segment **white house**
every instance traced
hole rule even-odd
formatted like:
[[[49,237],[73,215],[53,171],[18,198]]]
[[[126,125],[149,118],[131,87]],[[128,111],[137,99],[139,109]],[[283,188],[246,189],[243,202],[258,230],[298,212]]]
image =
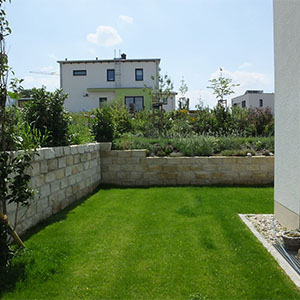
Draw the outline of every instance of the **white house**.
[[[300,125],[300,25],[300,0],[274,0],[274,28],[275,70],[275,177],[274,210],[276,219],[289,228],[295,229],[300,227]]]
[[[129,108],[138,111],[152,108],[152,100],[149,94],[145,90],[145,86],[152,88],[157,84],[157,80],[156,75],[159,71],[160,59],[127,59],[125,54],[121,54],[121,58],[117,58],[109,60],[100,60],[97,58],[94,60],[71,60],[57,61],[60,65],[60,85],[64,92],[68,93],[69,96],[65,102],[66,109],[73,112],[87,111],[117,101],[124,103]],[[164,99],[163,109],[167,111],[175,109],[175,97],[176,93],[172,93],[168,99]],[[152,77],[156,78],[153,81]]]
[[[265,93],[261,90],[247,90],[244,94],[231,99],[231,102],[232,106],[237,106],[241,108],[264,108],[269,107],[274,115],[274,93]]]

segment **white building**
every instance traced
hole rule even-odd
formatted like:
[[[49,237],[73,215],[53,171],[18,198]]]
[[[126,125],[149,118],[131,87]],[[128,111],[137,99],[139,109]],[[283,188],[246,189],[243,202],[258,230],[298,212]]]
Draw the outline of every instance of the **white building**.
[[[138,111],[152,108],[152,100],[149,94],[145,90],[145,86],[152,88],[157,84],[156,74],[159,72],[160,59],[127,59],[125,54],[121,54],[121,58],[117,58],[110,60],[100,60],[96,58],[95,60],[71,60],[57,61],[60,65],[60,85],[64,92],[69,95],[65,103],[66,109],[73,112],[87,111],[107,104],[111,104],[115,101],[123,103],[130,109],[134,109]],[[175,97],[176,93],[172,93],[169,99],[165,99],[163,107],[166,111],[175,110]],[[153,81],[152,77],[156,78]]]
[[[300,127],[300,27],[300,0],[274,0],[274,16],[275,82],[275,176],[274,210],[275,216],[285,227],[295,229],[300,227]]]
[[[274,115],[274,93],[265,93],[261,90],[248,90],[244,93],[245,94],[231,99],[232,106],[237,106],[241,108],[264,108],[269,107]]]

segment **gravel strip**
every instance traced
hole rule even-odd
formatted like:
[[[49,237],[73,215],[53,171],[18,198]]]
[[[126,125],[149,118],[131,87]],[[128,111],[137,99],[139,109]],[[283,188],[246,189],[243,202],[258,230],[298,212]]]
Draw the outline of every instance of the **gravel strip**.
[[[249,214],[244,216],[251,222],[257,231],[266,239],[269,244],[274,244],[275,242],[275,238],[273,230],[273,220],[274,218],[274,222],[276,237],[278,238],[282,241],[281,237],[283,234],[283,232],[287,230],[287,228],[283,226],[275,219],[273,214]]]

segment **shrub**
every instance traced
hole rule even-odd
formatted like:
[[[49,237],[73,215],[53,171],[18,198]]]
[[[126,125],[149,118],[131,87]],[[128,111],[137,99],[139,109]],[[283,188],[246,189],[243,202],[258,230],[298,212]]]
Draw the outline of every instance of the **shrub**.
[[[113,140],[114,131],[111,112],[109,108],[110,107],[104,107],[96,110],[95,115],[92,126],[92,132],[97,142],[112,142]]]
[[[112,119],[114,132],[114,138],[117,138],[121,136],[125,133],[131,132],[132,128],[131,119],[131,117],[128,110],[126,106],[122,104],[117,106],[117,104],[109,107]]]
[[[213,137],[205,136],[196,136],[194,137],[177,139],[172,141],[172,143],[177,151],[181,152],[185,156],[209,156],[213,154],[214,152],[215,143],[215,139]]]
[[[70,123],[68,129],[69,140],[71,145],[78,144],[83,144],[93,142],[94,138],[91,132],[90,127],[91,119],[88,113],[71,113],[69,114],[70,118]]]
[[[29,123],[32,128],[36,128],[40,131],[43,136],[47,135],[47,138],[42,146],[49,146],[51,147],[69,145],[68,132],[68,127],[70,119],[69,119],[68,115],[64,109],[64,102],[67,97],[67,94],[64,94],[62,90],[57,90],[53,92],[46,91],[45,87],[39,89],[32,89],[32,96],[33,100],[28,103],[25,107],[25,120]]]

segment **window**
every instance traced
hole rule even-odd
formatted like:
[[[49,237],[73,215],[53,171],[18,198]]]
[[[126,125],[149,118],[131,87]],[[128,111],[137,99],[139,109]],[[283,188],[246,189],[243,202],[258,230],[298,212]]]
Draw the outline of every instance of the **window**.
[[[132,96],[134,97],[128,96],[130,97],[125,97],[125,102],[126,108],[127,106],[130,111],[140,111],[144,109],[144,100],[143,96]]]
[[[263,99],[259,99],[259,107],[263,107]]]
[[[246,106],[246,101],[242,101],[242,108],[245,108]]]
[[[107,69],[107,81],[115,81],[115,70],[113,69]]]
[[[143,81],[143,69],[135,69],[135,80],[138,81]]]
[[[85,70],[73,70],[73,76],[86,76],[87,75],[87,71]]]
[[[106,102],[107,102],[107,98],[103,97],[100,97],[99,100],[99,108],[103,108],[101,107],[105,106]]]
[[[168,105],[168,98],[163,98],[163,105]]]

